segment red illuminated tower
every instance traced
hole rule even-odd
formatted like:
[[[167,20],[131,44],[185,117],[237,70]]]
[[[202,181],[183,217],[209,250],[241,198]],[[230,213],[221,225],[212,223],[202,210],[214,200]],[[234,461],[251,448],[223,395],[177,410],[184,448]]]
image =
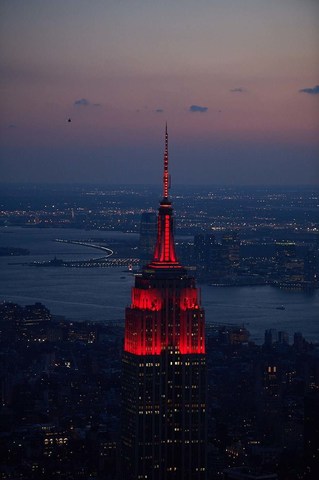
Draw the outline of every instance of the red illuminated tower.
[[[206,433],[205,410],[206,405],[204,312],[200,305],[199,291],[196,287],[194,279],[189,276],[176,257],[173,233],[173,211],[169,199],[168,138],[166,126],[165,141],[163,186],[163,198],[159,206],[157,241],[152,262],[143,268],[142,273],[136,276],[132,294],[131,305],[126,309],[123,363],[121,459],[123,478],[131,480],[204,480],[206,476]]]

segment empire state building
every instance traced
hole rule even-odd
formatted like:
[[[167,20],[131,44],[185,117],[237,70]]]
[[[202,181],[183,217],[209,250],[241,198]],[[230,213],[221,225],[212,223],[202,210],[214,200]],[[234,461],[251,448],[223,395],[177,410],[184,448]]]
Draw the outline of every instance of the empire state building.
[[[163,183],[163,198],[159,205],[157,231],[157,241],[152,261],[135,278],[135,284],[132,290],[131,305],[126,309],[125,322],[125,335],[122,372],[122,418],[121,447],[122,478],[129,480],[206,480],[206,428],[205,327],[204,312],[200,303],[200,295],[193,278],[189,276],[176,257],[173,233],[173,209],[169,198],[168,135],[166,126]]]

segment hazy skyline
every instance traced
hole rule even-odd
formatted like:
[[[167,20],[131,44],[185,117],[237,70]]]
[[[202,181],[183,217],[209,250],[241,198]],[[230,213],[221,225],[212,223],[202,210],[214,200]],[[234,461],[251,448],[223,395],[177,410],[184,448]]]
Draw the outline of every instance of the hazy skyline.
[[[1,137],[1,181],[123,183],[158,183],[160,174],[165,120],[169,127],[169,143],[173,183],[202,184],[319,184],[319,91],[318,34],[319,4],[314,0],[169,0],[152,1],[142,0],[54,0],[3,0],[0,5],[1,103],[0,133]]]

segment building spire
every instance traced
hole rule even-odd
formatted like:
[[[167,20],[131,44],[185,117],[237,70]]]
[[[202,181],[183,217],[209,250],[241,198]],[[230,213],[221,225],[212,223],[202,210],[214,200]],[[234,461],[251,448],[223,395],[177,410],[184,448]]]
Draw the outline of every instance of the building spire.
[[[163,184],[163,197],[166,201],[168,198],[169,182],[168,163],[168,136],[167,123],[166,121],[165,130],[165,142],[164,161],[164,165]]]
[[[166,122],[165,131],[164,169],[163,178],[163,198],[160,204],[158,219],[157,240],[154,253],[153,260],[148,266],[155,269],[182,268],[177,259],[175,248],[173,229],[173,210],[168,197],[169,183],[168,160],[168,139],[167,124]]]

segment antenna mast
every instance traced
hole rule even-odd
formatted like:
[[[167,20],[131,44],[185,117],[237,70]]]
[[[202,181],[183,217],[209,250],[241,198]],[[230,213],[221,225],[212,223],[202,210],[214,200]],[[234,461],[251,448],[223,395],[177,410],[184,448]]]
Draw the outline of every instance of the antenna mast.
[[[168,163],[168,137],[167,124],[166,122],[165,133],[165,144],[164,161],[164,165],[163,184],[163,196],[166,201],[168,198],[169,182]]]

